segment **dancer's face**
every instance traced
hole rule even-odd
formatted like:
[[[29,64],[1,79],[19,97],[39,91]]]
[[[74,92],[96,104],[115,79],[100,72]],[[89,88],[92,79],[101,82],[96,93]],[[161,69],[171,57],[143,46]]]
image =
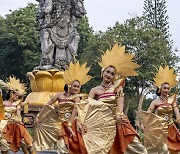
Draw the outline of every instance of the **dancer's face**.
[[[11,98],[13,101],[17,101],[18,100],[20,96],[19,92],[15,92],[11,94]]]
[[[161,95],[166,96],[168,96],[170,93],[170,87],[168,83],[166,83],[162,85],[161,90]]]
[[[115,72],[115,68],[114,68],[110,66],[111,67],[106,68],[103,73],[103,81],[104,81],[108,83],[112,82],[114,79],[116,70]]]
[[[76,94],[80,92],[80,83],[78,81],[74,81],[71,86],[70,91],[71,94]]]

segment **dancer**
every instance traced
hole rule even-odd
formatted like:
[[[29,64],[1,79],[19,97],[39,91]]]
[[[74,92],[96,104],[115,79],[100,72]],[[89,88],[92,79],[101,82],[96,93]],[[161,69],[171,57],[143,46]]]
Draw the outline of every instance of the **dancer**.
[[[87,75],[88,71],[89,72],[90,68],[86,67],[86,63],[80,65],[78,61],[75,65],[71,61],[69,68],[65,71],[64,76],[64,80],[67,85],[65,87],[65,91],[63,92],[58,93],[53,97],[51,99],[47,104],[49,107],[57,101],[58,101],[58,114],[60,123],[60,127],[58,143],[58,149],[59,153],[65,153],[76,154],[74,153],[81,154],[87,154],[86,149],[81,135],[84,133],[85,128],[82,128],[81,125],[76,117],[77,115],[76,103],[79,103],[80,99],[84,98],[84,94],[80,94],[80,87],[91,79],[91,76]],[[40,117],[38,116],[37,118],[39,122],[40,121]],[[41,110],[39,115],[43,114]]]
[[[176,100],[176,95],[171,94],[171,88],[172,88],[177,84],[177,80],[176,79],[177,75],[174,72],[174,68],[169,69],[169,66],[165,66],[164,69],[161,65],[159,69],[159,70],[154,79],[154,85],[158,87],[156,93],[158,97],[158,98],[151,102],[150,107],[149,106],[147,113],[151,113],[155,111],[155,115],[157,115],[157,119],[159,118],[163,127],[163,134],[159,134],[159,136],[165,134],[163,135],[167,137],[163,144],[166,144],[167,142],[167,146],[170,152],[174,154],[180,152],[180,133],[176,127],[176,126],[173,121],[173,110],[177,118],[176,122],[180,124],[180,115],[178,107]],[[158,152],[163,152],[161,148],[163,148],[156,145],[153,146],[155,147],[148,147],[148,149]],[[165,149],[164,147],[164,151],[167,151],[166,147]],[[155,126],[154,129],[156,129]]]
[[[14,77],[9,77],[9,81],[6,83],[1,81],[1,86],[3,85],[6,90],[8,89],[8,92],[6,97],[6,101],[3,102],[4,106],[4,118],[5,119],[1,120],[2,125],[5,124],[4,126],[5,126],[2,130],[2,138],[6,146],[6,150],[3,150],[4,153],[8,153],[8,146],[14,152],[20,151],[19,150],[21,147],[23,151],[23,152],[27,154],[29,152],[30,154],[34,154],[37,153],[33,150],[32,143],[32,139],[30,135],[22,122],[21,113],[21,107],[22,97],[26,92],[26,88],[25,84],[21,83],[19,79],[17,79]],[[27,146],[27,150],[26,148]]]
[[[144,154],[148,152],[146,150],[139,140],[138,136],[136,132],[130,123],[127,117],[123,112],[124,102],[124,95],[123,90],[124,82],[125,78],[117,79],[116,77],[120,76],[124,77],[131,76],[137,76],[135,69],[139,67],[140,66],[130,60],[135,56],[132,54],[125,53],[125,46],[121,47],[119,47],[117,43],[110,51],[108,49],[104,55],[102,55],[102,59],[99,63],[99,64],[102,68],[101,77],[102,75],[102,81],[101,85],[91,89],[90,94],[89,92],[89,97],[103,102],[109,105],[116,119],[116,134],[113,145],[112,146],[109,152],[111,154],[121,154],[125,153],[134,154]]]

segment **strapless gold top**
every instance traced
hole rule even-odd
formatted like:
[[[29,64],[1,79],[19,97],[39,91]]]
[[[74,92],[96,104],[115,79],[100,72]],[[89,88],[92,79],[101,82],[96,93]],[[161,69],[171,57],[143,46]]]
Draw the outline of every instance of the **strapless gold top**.
[[[58,112],[59,118],[63,121],[68,121],[72,113],[74,107],[74,103],[69,101],[67,102],[63,102],[58,105]]]
[[[107,104],[108,104],[108,105],[112,111],[114,116],[115,114],[116,116],[117,108],[117,98],[115,92],[115,91],[120,85],[122,81],[122,79],[118,79],[120,80],[115,81],[113,85],[109,89],[105,91],[105,93],[99,96],[98,97],[98,101],[101,101]]]
[[[107,94],[107,97],[98,99],[98,101],[101,101],[108,105],[111,110],[112,110],[114,116],[115,114],[116,116],[117,108],[117,104],[116,97],[114,96],[108,96]]]
[[[173,110],[171,105],[167,106],[163,105],[161,106],[159,106],[156,110],[155,114],[156,114],[161,117],[166,121],[166,123],[168,126],[172,124],[173,122],[173,118],[172,120],[173,114]]]
[[[68,121],[71,115],[74,108],[75,102],[74,104],[74,100],[78,97],[81,99],[85,99],[87,98],[87,94],[78,94],[71,96],[68,98],[63,98],[61,99],[63,100],[59,101],[58,108],[58,112],[59,118],[63,121]]]
[[[19,122],[21,121],[21,117],[17,115],[17,111],[16,107],[4,107],[5,111],[5,120],[8,120],[8,123],[12,123]]]

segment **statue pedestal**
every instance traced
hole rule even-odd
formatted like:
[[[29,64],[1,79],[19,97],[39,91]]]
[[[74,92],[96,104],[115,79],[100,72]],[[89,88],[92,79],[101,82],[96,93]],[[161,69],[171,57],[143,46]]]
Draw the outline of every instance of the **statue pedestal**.
[[[43,71],[37,70],[31,71],[33,72],[28,72],[27,75],[28,76],[30,81],[30,85],[32,92],[26,97],[25,102],[29,104],[31,106],[42,106],[46,104],[55,93],[64,91],[64,87],[65,83],[63,77],[64,72],[57,70],[53,69],[51,70]]]
[[[30,86],[32,91],[33,92],[29,93],[24,102],[26,104],[30,107],[29,108],[25,108],[27,107],[25,104],[24,108],[24,113],[25,112],[23,116],[23,120],[26,126],[27,127],[32,128],[34,124],[34,121],[36,116],[44,105],[58,92],[60,92],[64,91],[64,87],[65,83],[63,77],[64,72],[57,70],[53,69],[51,70],[43,71],[37,70],[31,71],[33,72],[28,72],[27,75],[28,76],[30,81]],[[28,110],[28,114],[27,112],[25,110]]]
[[[43,91],[45,92],[32,92],[26,97],[25,102],[26,102],[31,106],[37,106],[41,107],[45,105],[50,99],[52,97],[57,93],[55,92]]]

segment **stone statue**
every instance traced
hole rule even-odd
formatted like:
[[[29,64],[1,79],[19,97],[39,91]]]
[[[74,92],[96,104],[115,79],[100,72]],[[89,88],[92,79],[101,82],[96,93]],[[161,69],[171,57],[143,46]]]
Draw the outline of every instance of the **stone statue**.
[[[42,55],[40,65],[34,69],[47,70],[52,68],[56,68],[60,70],[65,70],[71,61],[75,61],[75,57],[77,56],[78,42],[79,44],[80,37],[76,29],[78,20],[79,19],[86,13],[83,5],[83,1],[81,0],[36,0],[40,3],[39,4],[37,12],[37,18],[39,22],[40,35]]]

